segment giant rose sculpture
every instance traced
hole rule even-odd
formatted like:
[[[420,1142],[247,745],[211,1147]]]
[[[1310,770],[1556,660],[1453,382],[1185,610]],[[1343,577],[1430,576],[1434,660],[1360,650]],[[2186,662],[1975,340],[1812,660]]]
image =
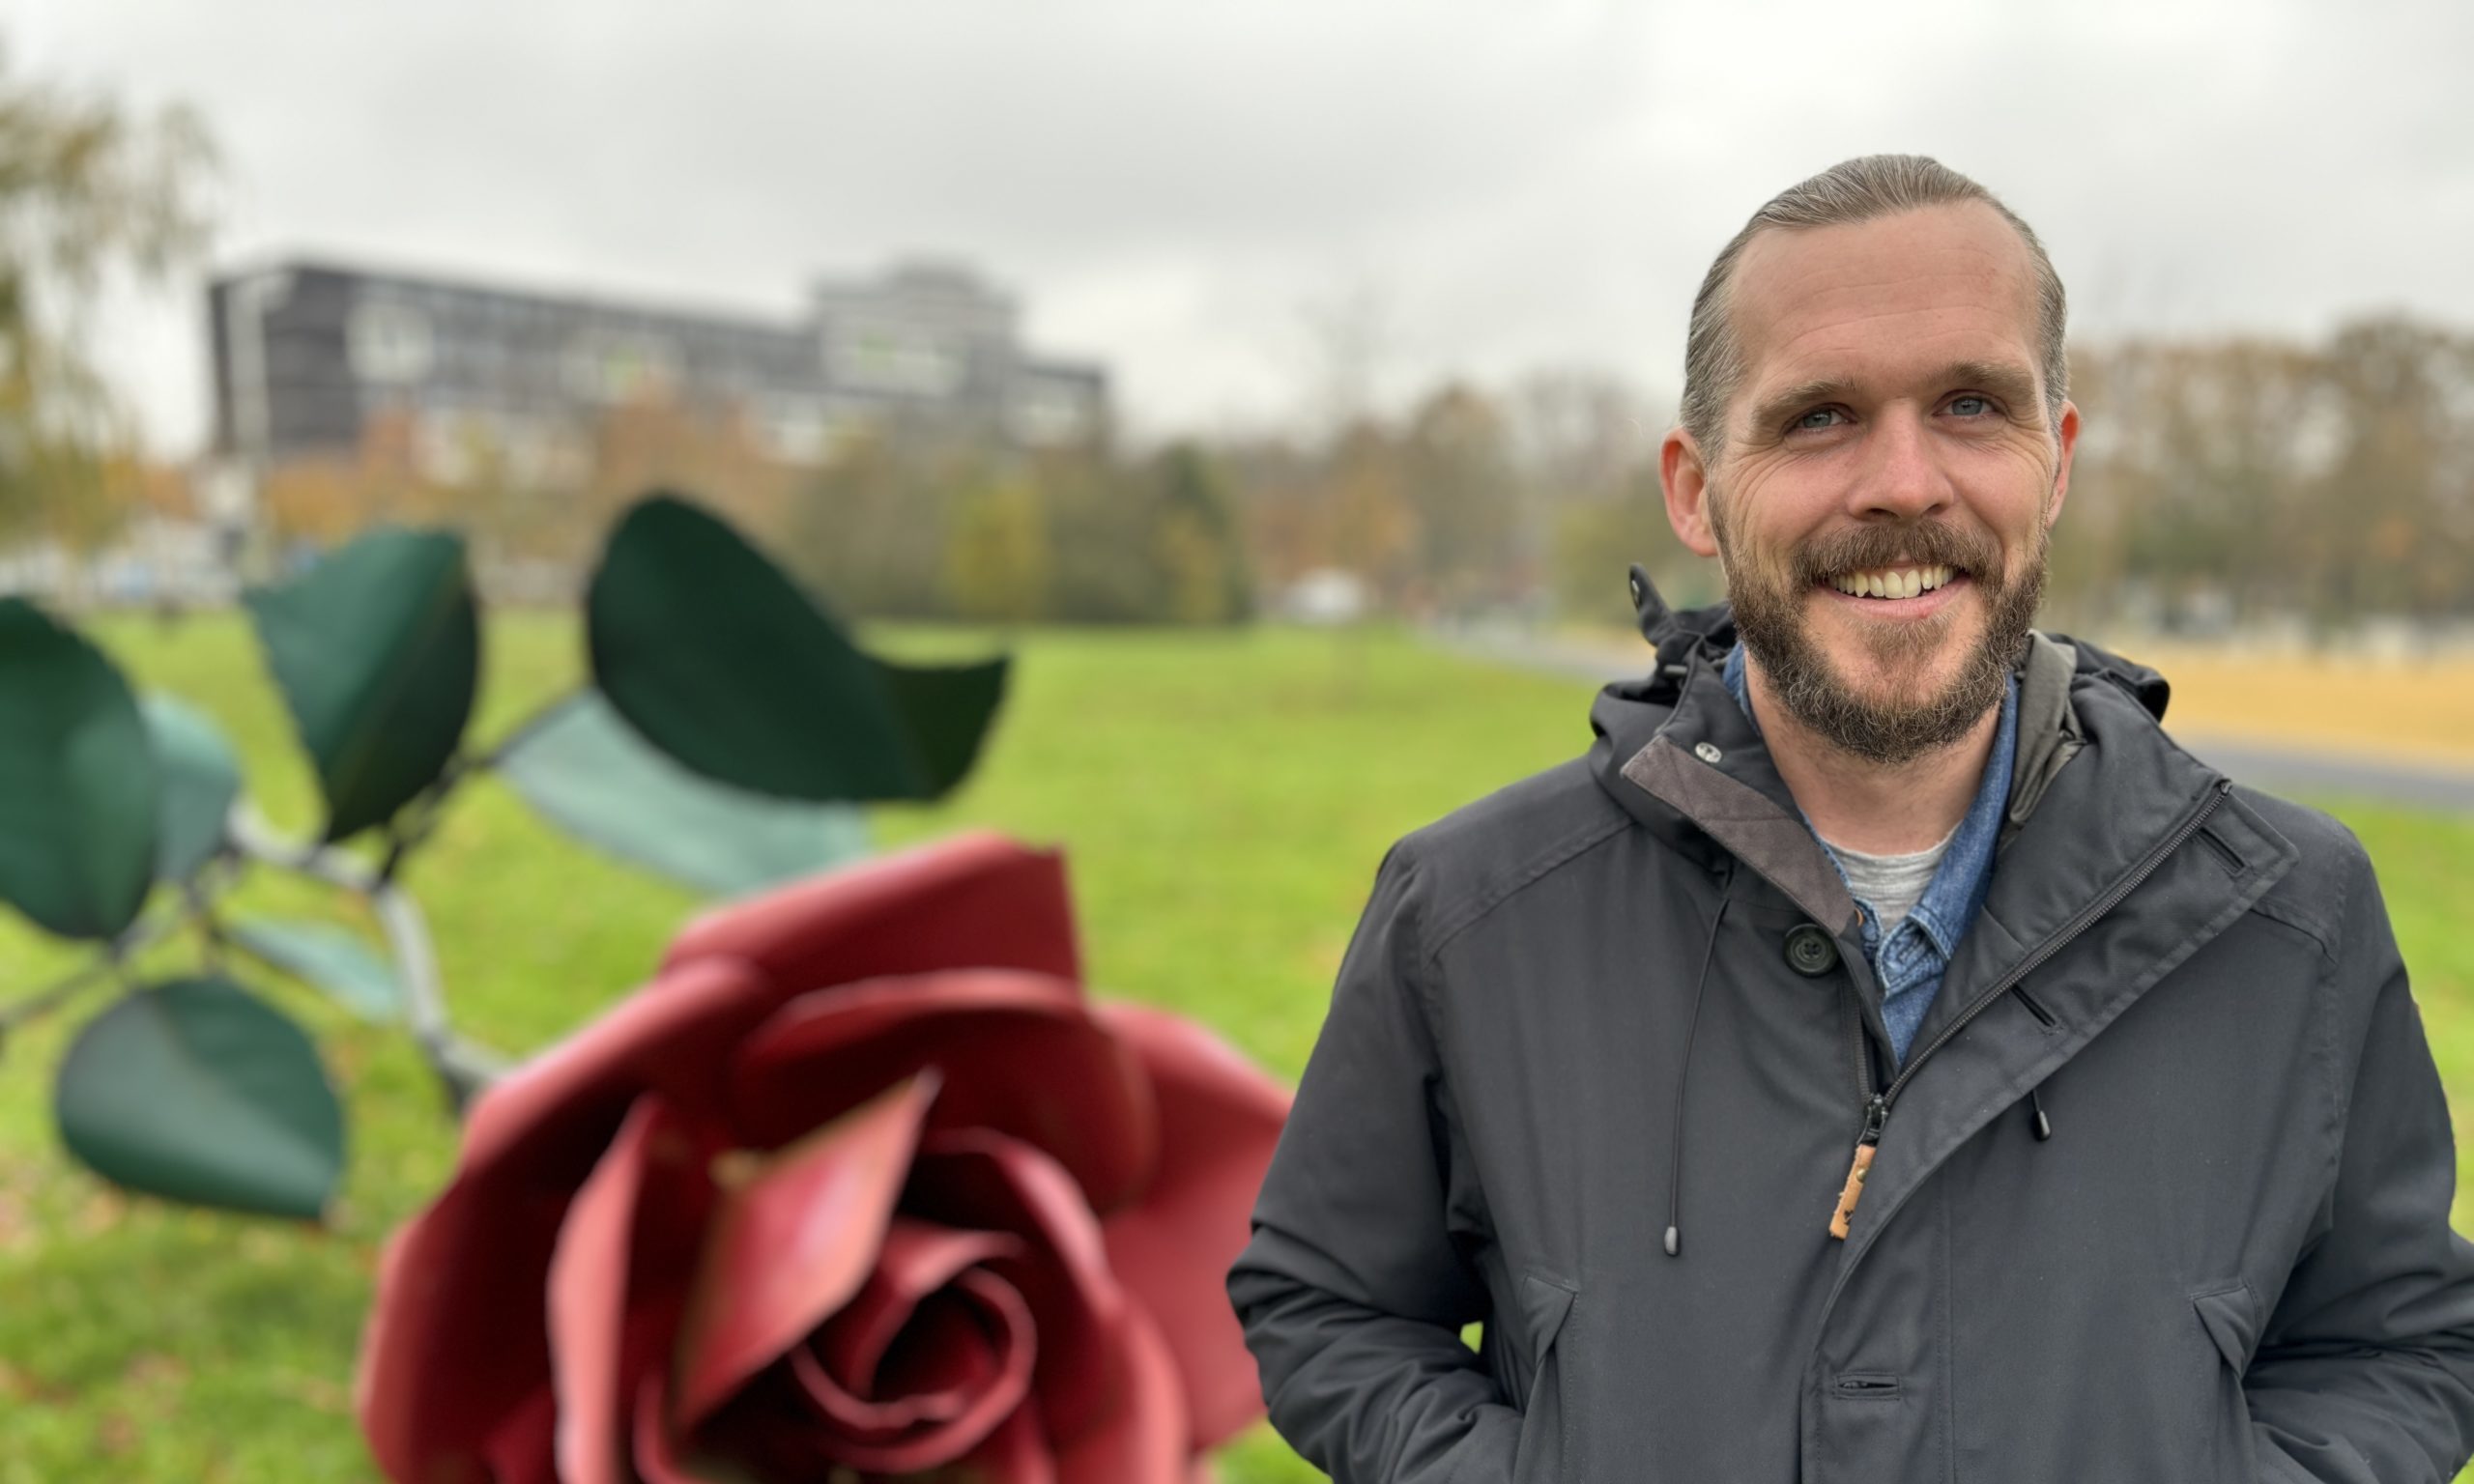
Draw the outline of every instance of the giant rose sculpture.
[[[870,861],[712,912],[682,932],[651,984],[484,1094],[474,1109],[451,1184],[389,1242],[363,1348],[357,1405],[378,1463],[400,1484],[735,1484],[748,1480],[970,1479],[995,1484],[1184,1484],[1208,1477],[1206,1451],[1262,1413],[1258,1380],[1222,1288],[1288,1104],[1285,1093],[1205,1031],[1159,1011],[1090,1001],[1081,990],[1061,859],[982,833]]]

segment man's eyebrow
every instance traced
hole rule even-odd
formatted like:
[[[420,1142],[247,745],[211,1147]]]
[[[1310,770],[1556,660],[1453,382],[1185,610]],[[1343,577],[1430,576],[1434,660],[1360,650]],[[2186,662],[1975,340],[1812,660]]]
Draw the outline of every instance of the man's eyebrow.
[[[1929,378],[1939,390],[1965,388],[1979,390],[2023,408],[2036,397],[2035,373],[2021,362],[1966,360],[1945,364]],[[1827,377],[1793,385],[1768,396],[1755,406],[1751,414],[1754,436],[1774,431],[1788,419],[1817,404],[1851,398],[1858,389],[1855,382],[1843,377]]]
[[[1944,367],[1939,377],[1942,385],[1950,388],[1965,387],[1983,390],[2015,404],[2025,405],[2036,398],[2036,377],[2033,371],[2022,363],[2003,361],[1959,361]]]
[[[1756,438],[1774,431],[1788,418],[1817,404],[1847,398],[1856,391],[1856,383],[1844,378],[1822,378],[1791,385],[1769,395],[1755,406],[1751,414],[1751,428]]]

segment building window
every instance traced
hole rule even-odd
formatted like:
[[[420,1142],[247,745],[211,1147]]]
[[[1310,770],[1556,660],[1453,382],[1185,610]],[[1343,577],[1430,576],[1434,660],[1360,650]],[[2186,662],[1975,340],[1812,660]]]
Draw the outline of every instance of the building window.
[[[364,382],[401,385],[420,381],[432,367],[434,351],[429,320],[419,310],[404,304],[381,300],[367,300],[355,304],[347,325],[347,353],[354,374]]]
[[[1029,378],[1017,384],[1007,411],[1010,430],[1019,441],[1031,444],[1058,444],[1077,441],[1091,435],[1097,419],[1094,400],[1085,386],[1071,381]]]
[[[950,397],[960,389],[965,368],[963,355],[943,339],[919,328],[877,321],[858,321],[834,326],[828,340],[828,363],[834,384],[847,389],[938,398]]]
[[[608,404],[622,403],[666,392],[678,382],[677,356],[669,344],[647,337],[588,337],[571,344],[564,358],[564,377],[569,392],[577,398]]]

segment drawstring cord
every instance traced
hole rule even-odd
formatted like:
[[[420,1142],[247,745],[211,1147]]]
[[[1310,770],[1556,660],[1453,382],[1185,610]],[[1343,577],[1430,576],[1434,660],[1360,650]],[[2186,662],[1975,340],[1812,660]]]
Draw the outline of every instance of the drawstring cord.
[[[1712,922],[1694,991],[1682,1063],[1678,1075],[1670,1170],[1670,1219],[1664,1235],[1664,1250],[1669,1257],[1680,1256],[1680,1192],[1686,1088],[1697,1031],[1697,1024],[1719,932],[1730,902],[1734,862],[1727,862],[1721,880],[1721,899]]]
[[[2042,1106],[2038,1090],[2031,1087],[2029,1095],[2031,1113],[2031,1125],[2035,1139],[2040,1142],[2048,1140],[2053,1136],[2051,1124]]]

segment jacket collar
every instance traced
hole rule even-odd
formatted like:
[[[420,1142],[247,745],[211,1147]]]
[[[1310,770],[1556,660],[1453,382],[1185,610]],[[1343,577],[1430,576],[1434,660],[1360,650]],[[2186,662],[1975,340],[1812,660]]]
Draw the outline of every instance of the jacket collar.
[[[1657,650],[1650,675],[1605,686],[1592,708],[1595,771],[1603,789],[1635,819],[1686,854],[1708,861],[1716,846],[1769,881],[1816,922],[1852,941],[1859,921],[1843,876],[1813,836],[1754,724],[1727,686],[1723,669],[1738,637],[1728,605],[1680,612],[1667,609],[1637,565],[1632,588],[1644,634]],[[2077,650],[2037,634],[2021,661],[2016,741],[2003,840],[2031,813],[2052,779],[2084,743],[2066,697]]]
[[[1755,870],[1833,933],[1855,929],[1854,899],[1807,827],[1755,728],[1726,687],[1721,670],[1738,635],[1728,604],[1680,611],[1668,609],[1641,567],[1632,567],[1632,590],[1641,631],[1656,652],[1648,675],[1604,686],[1592,707],[1594,773],[1608,795],[1644,826],[1687,855],[1711,864],[1721,850]],[[2018,726],[2009,797],[1998,846],[2004,853],[2087,739],[2072,695],[2082,683],[2101,676],[2153,721],[2161,719],[2170,691],[2158,672],[2088,644],[2035,632],[2020,660]]]
[[[1857,928],[1856,906],[1843,878],[1807,827],[1751,721],[1735,702],[1717,671],[1722,659],[1706,644],[1689,650],[1673,703],[1646,740],[1614,763],[1620,783],[1615,794],[1634,814],[1669,835],[1680,822],[1703,833],[1795,901],[1809,916],[1838,935]]]
[[[2011,793],[2020,711],[2020,679],[2016,673],[2005,680],[1993,743],[1970,803],[1945,843],[1940,861],[1904,920],[1924,936],[1943,965],[1980,906],[1991,873],[1996,842]],[[1759,729],[1749,695],[1745,651],[1740,642],[1729,649],[1720,672],[1733,698]],[[1894,933],[1876,921],[1867,930],[1868,948],[1880,953]],[[1825,839],[1824,849],[1853,890],[1844,852]]]

